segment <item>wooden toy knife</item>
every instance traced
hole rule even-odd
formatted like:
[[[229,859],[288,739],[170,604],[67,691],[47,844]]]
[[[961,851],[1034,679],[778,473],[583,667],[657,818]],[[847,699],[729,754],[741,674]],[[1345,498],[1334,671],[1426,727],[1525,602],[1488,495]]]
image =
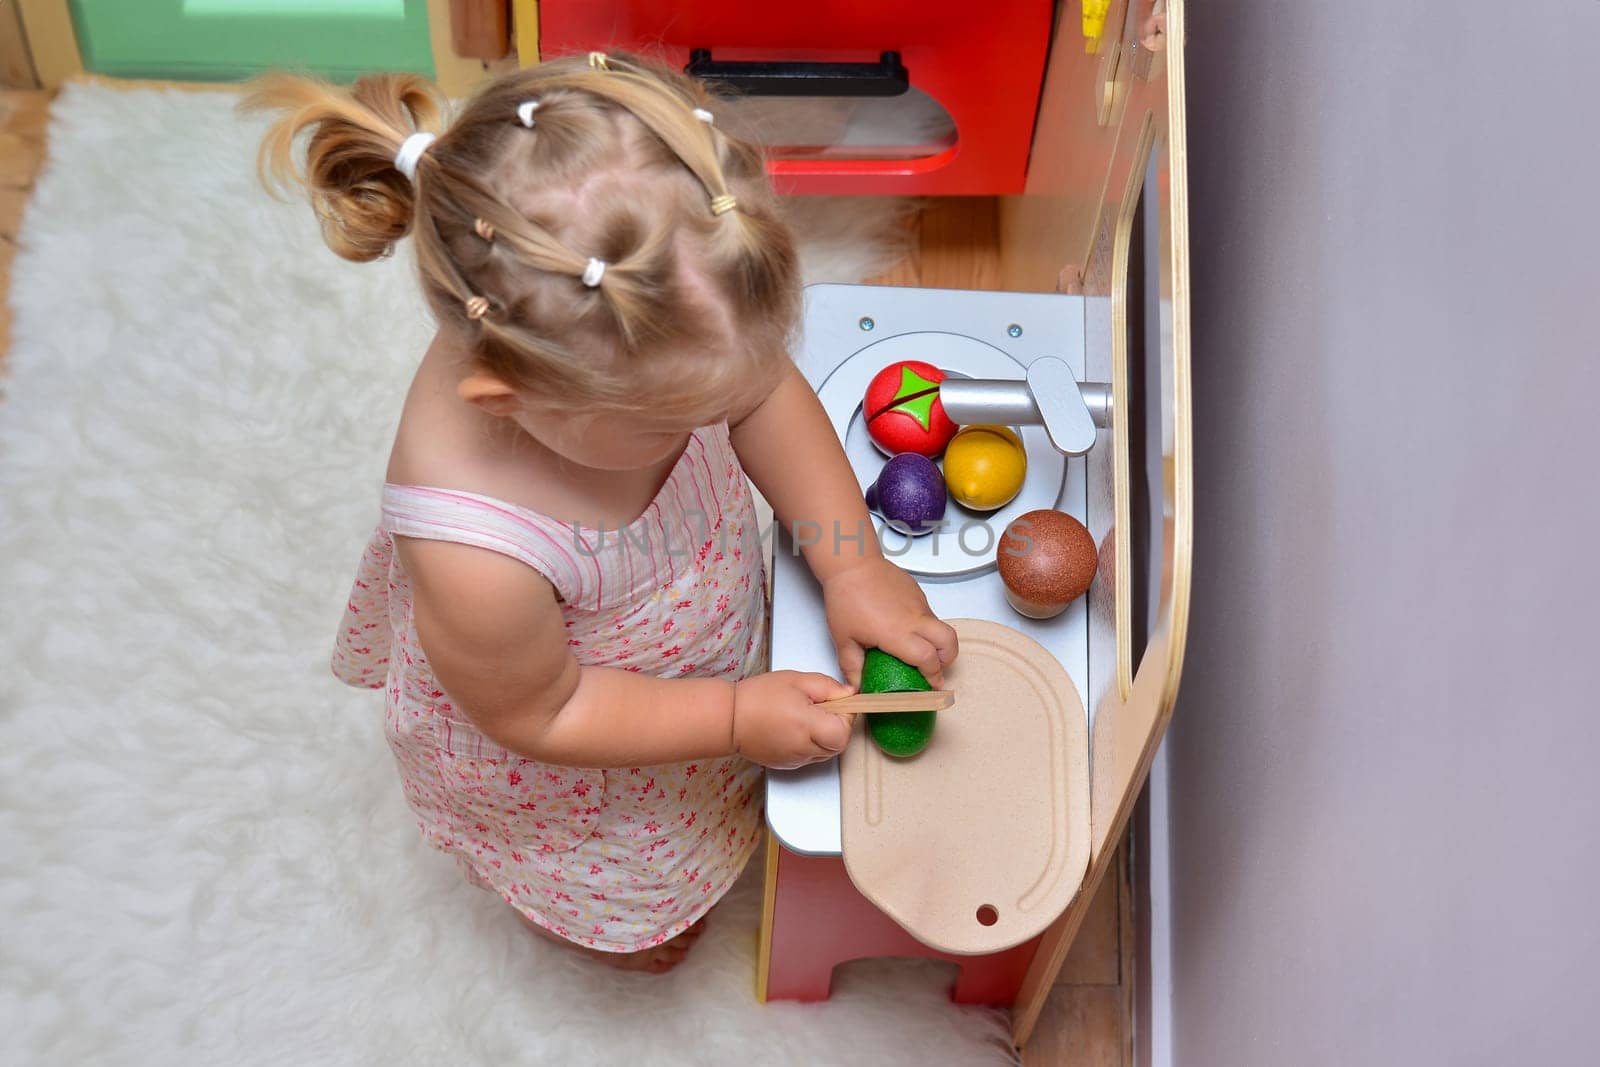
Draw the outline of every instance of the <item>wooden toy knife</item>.
[[[819,703],[821,707],[840,712],[857,713],[913,712],[920,711],[944,711],[950,709],[955,701],[955,692],[946,690],[932,690],[865,694],[861,693]]]

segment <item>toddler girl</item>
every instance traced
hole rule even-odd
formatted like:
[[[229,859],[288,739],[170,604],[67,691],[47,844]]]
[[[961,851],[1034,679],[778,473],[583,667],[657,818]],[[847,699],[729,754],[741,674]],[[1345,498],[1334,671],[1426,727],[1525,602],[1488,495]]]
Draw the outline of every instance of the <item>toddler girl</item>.
[[[659,972],[681,959],[706,912],[734,881],[757,842],[759,765],[790,768],[832,757],[846,745],[852,723],[817,703],[852,693],[865,647],[879,647],[920,667],[935,683],[956,653],[954,631],[932,616],[916,583],[880,555],[855,478],[820,405],[785,353],[799,305],[796,253],[755,149],[717,129],[710,99],[696,80],[632,59],[595,53],[523,70],[487,85],[448,123],[438,91],[414,75],[368,76],[348,91],[281,75],[258,84],[246,105],[282,112],[261,148],[265,175],[305,185],[329,247],[351,261],[376,260],[412,234],[423,291],[439,327],[406,397],[383,488],[380,523],[363,556],[332,663],[342,681],[387,690],[386,734],[425,839],[455,857],[470,880],[499,894],[541,933],[623,966]],[[765,672],[764,562],[746,473],[786,521],[845,535],[804,539],[848,685],[819,673]],[[302,169],[290,153],[300,132],[310,131]]]

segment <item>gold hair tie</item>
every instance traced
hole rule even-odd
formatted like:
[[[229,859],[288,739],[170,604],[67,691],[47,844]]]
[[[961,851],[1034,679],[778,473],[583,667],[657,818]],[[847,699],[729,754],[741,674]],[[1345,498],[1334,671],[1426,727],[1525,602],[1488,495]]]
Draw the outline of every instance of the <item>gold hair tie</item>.
[[[469,320],[476,321],[482,319],[490,309],[490,302],[482,295],[472,297],[465,302],[466,315]]]
[[[474,228],[475,232],[486,242],[493,242],[495,235],[495,229],[493,225],[485,219],[479,217],[475,219]]]
[[[588,64],[591,69],[604,70],[609,70],[609,60],[606,53],[599,51],[592,51],[588,53]]]
[[[714,216],[721,216],[736,208],[737,202],[734,196],[730,194],[722,194],[710,200],[710,210]]]

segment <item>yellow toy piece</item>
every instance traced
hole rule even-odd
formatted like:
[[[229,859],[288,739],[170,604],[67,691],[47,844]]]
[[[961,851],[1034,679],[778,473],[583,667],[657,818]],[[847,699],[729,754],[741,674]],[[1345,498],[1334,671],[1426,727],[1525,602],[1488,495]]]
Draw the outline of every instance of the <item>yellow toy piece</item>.
[[[1110,0],[1084,0],[1081,16],[1082,34],[1085,40],[1085,52],[1089,54],[1098,54],[1100,42],[1103,35],[1110,6]]]
[[[1026,450],[1020,437],[1009,427],[994,425],[974,425],[961,429],[947,446],[943,463],[946,486],[952,498],[965,507],[980,511],[992,511],[1010,502],[1021,489],[1027,470]]]

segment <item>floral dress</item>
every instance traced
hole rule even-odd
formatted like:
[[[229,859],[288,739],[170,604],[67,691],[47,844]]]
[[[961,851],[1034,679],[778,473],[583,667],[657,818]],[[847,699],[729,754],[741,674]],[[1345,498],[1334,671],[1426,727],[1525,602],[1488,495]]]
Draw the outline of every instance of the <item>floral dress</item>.
[[[478,731],[434,678],[416,635],[408,576],[394,548],[394,535],[458,542],[509,555],[544,574],[561,598],[569,646],[580,663],[669,677],[724,676],[737,679],[764,668],[767,615],[763,561],[752,498],[724,424],[695,431],[653,502],[637,520],[616,530],[573,526],[491,497],[437,488],[389,484],[384,487],[381,522],[363,556],[333,653],[333,672],[349,685],[386,689],[386,736],[398,763],[403,790],[427,841],[458,859],[470,879],[494,890],[533,922],[573,942],[605,951],[635,951],[663,943],[693,924],[726,892],[744,867],[758,838],[760,767],[740,757],[604,770],[552,766],[508,752]]]

